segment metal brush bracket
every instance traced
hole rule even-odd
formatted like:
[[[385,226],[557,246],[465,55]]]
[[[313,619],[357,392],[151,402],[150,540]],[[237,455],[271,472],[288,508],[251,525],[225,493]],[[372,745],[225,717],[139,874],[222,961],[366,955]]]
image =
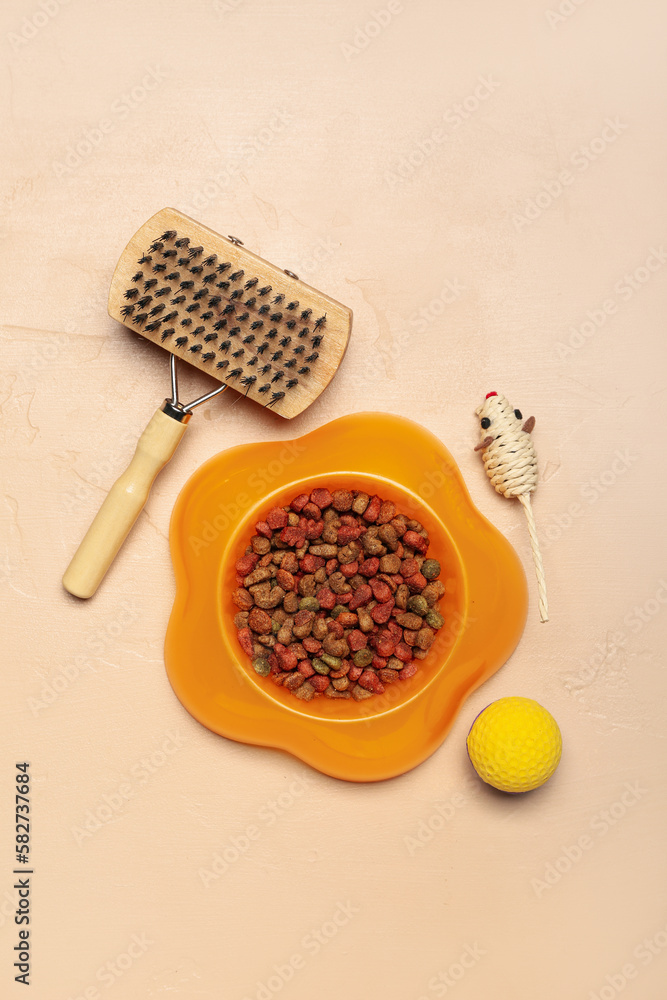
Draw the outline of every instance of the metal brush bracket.
[[[178,381],[176,367],[176,355],[170,354],[170,364],[172,395],[171,399],[165,399],[161,409],[166,415],[182,423],[187,424],[192,416],[192,411],[195,407],[220,394],[229,387],[225,384],[221,385],[216,389],[197,398],[190,403],[184,404],[178,400]]]

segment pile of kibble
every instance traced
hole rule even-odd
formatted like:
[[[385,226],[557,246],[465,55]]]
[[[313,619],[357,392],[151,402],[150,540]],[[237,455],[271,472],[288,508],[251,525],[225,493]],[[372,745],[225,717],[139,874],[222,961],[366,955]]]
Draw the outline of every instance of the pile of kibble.
[[[238,587],[231,596],[239,610],[234,619],[241,647],[251,657],[254,670],[308,702],[318,693],[333,698],[353,698],[359,701],[384,692],[385,685],[414,676],[418,660],[424,659],[444,621],[437,604],[445,592],[437,559],[426,557],[430,539],[422,524],[399,513],[394,503],[359,491],[318,489],[298,495],[285,507],[274,507],[255,526],[256,533],[236,565]]]

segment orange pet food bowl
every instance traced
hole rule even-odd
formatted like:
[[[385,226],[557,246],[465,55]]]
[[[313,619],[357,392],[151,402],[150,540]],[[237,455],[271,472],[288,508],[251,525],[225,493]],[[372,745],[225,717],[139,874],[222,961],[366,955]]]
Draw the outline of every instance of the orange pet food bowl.
[[[375,781],[397,776],[420,764],[441,744],[465,698],[502,666],[517,645],[527,616],[527,589],[522,565],[508,541],[474,508],[454,460],[438,439],[412,421],[386,414],[364,413],[340,418],[298,439],[239,446],[217,455],[195,472],[180,494],[173,513],[170,536],[177,590],[166,638],[165,663],[172,687],[185,708],[208,729],[236,741],[283,749],[330,776],[352,781]],[[446,592],[439,605],[446,622],[414,677],[388,685],[384,693],[360,702],[317,697],[305,703],[267,678],[259,677],[238,644],[231,595],[235,587],[235,564],[254,533],[254,524],[267,510],[317,486],[357,489],[394,501],[401,512],[420,520],[431,536],[429,555],[440,560]]]

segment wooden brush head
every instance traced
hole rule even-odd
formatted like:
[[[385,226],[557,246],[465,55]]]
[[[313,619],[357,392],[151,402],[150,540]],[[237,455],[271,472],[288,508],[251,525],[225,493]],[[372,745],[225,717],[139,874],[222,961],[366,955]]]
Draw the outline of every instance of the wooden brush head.
[[[344,355],[350,334],[352,310],[242,247],[233,237],[225,238],[174,209],[164,208],[145,223],[129,241],[113,274],[108,306],[110,316],[185,361],[288,419],[307,408],[331,381]]]

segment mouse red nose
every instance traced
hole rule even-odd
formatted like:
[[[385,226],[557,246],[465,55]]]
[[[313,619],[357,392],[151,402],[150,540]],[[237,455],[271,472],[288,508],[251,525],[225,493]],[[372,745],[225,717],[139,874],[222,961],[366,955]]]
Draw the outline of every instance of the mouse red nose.
[[[497,396],[498,394],[497,392],[493,391],[488,393],[487,393],[485,398],[487,399],[493,396]]]

